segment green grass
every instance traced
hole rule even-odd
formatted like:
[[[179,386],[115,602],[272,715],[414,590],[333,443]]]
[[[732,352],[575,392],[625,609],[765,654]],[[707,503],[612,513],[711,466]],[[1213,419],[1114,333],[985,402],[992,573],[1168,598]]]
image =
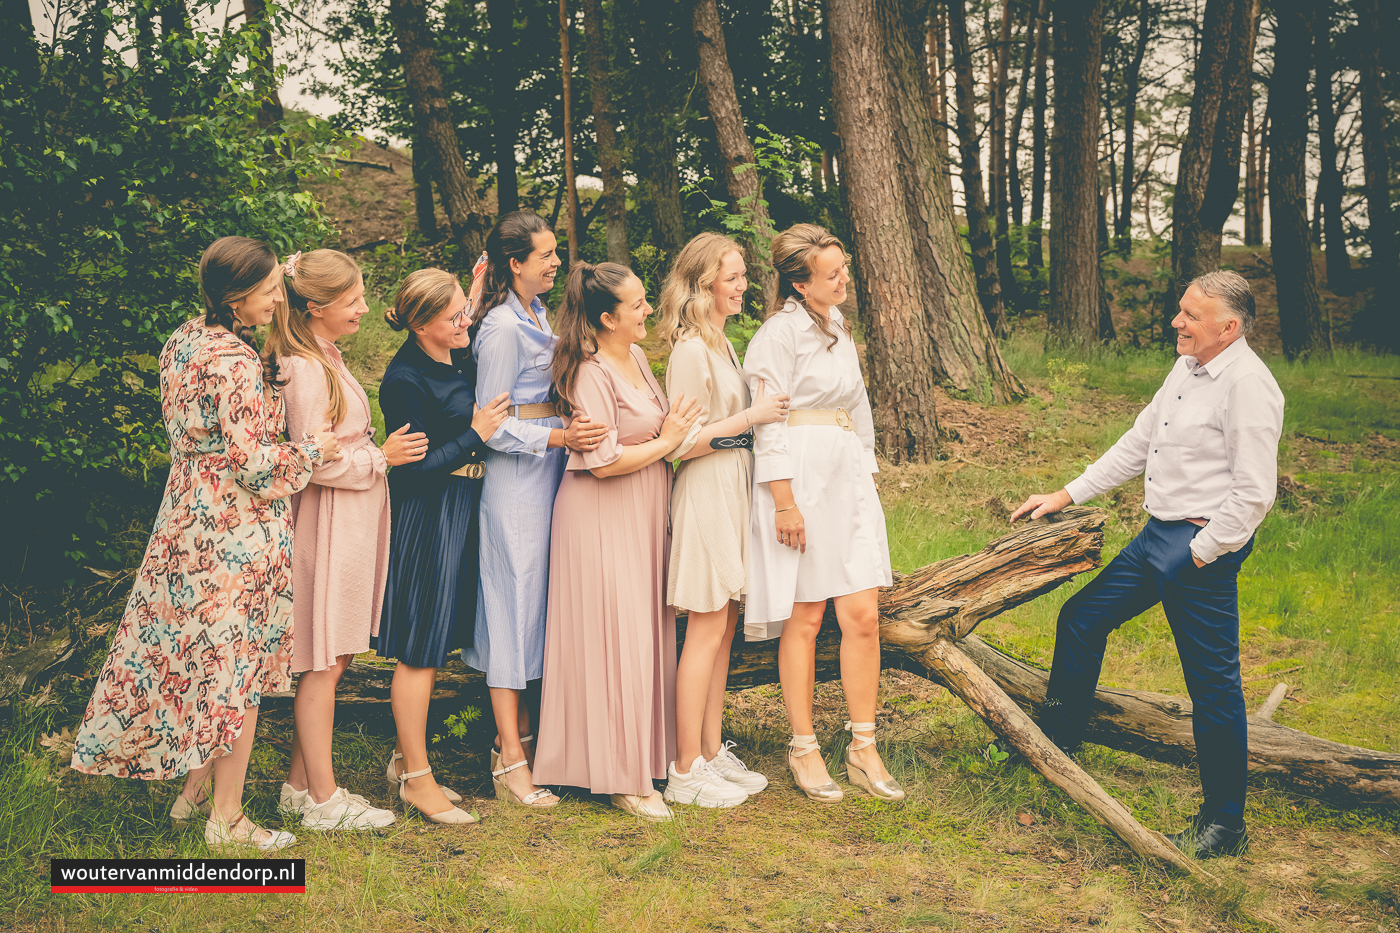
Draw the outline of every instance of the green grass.
[[[178,786],[82,777],[39,739],[76,720],[84,699],[71,686],[54,690],[58,706],[13,708],[0,749],[0,904],[13,927],[44,930],[426,930],[559,931],[1221,930],[1254,929],[1245,911],[1288,931],[1398,930],[1400,816],[1393,810],[1336,807],[1262,779],[1251,784],[1247,814],[1255,841],[1251,857],[1214,863],[1222,884],[1208,891],[1144,865],[1039,774],[988,760],[989,729],[950,695],[911,675],[889,671],[882,688],[880,751],[911,797],[893,808],[854,792],[835,808],[807,804],[786,780],[781,690],[772,686],[731,694],[725,728],[748,761],[771,776],[771,788],[733,812],[693,811],[666,827],[633,822],[588,797],[571,797],[545,815],[471,799],[486,820],[466,830],[429,827],[414,817],[371,835],[300,833],[310,881],[306,896],[55,896],[47,893],[47,859],[98,854],[205,855],[201,834],[171,830],[163,817]],[[1400,596],[1399,379],[1396,359],[1340,352],[1330,363],[1271,364],[1289,400],[1280,469],[1294,490],[1268,515],[1241,579],[1242,648],[1251,708],[1281,679],[1298,688],[1276,718],[1324,737],[1391,751],[1400,750]],[[1033,400],[984,414],[1019,431],[1013,444],[954,446],[954,459],[923,466],[883,466],[878,478],[895,566],[902,570],[979,548],[1007,530],[1004,514],[1031,492],[1058,488],[1118,436],[1159,383],[1171,359],[1152,352],[1057,354],[1019,337],[1007,347],[1007,358],[1037,393]],[[1198,802],[1195,771],[1093,746],[1082,756],[1086,770],[1151,829],[1176,829]],[[1127,624],[1111,639],[1104,683],[1184,695],[1180,666],[1159,608]],[[384,805],[382,766],[393,737],[384,711],[344,711],[335,744],[340,782]],[[1082,579],[981,625],[978,633],[1037,664],[1049,666],[1057,611]],[[262,719],[247,794],[253,817],[277,826],[271,807],[285,771],[290,709],[271,702]],[[475,722],[465,738],[432,746],[435,767],[468,797],[484,792],[485,722]],[[403,337],[385,326],[376,310],[342,346],[349,366],[371,387]],[[1107,508],[1105,560],[1128,542],[1143,522],[1141,484],[1130,483],[1095,504]],[[816,729],[837,777],[845,714],[838,685],[820,686]]]

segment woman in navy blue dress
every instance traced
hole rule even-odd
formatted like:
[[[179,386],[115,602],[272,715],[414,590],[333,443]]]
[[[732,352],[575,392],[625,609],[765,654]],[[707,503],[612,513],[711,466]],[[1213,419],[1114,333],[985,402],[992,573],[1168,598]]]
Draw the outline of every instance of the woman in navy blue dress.
[[[460,797],[435,783],[426,756],[427,714],[436,672],[453,649],[470,643],[474,629],[478,571],[478,515],[484,468],[482,438],[492,436],[505,418],[508,394],[502,393],[481,409],[475,405],[475,372],[468,346],[467,298],[456,278],[443,270],[428,269],[411,273],[400,286],[394,306],[384,315],[392,328],[412,332],[386,370],[378,395],[387,424],[410,425],[409,432],[426,432],[429,448],[423,459],[390,470],[391,536],[388,577],[376,652],[398,660],[390,696],[399,740],[385,774],[404,802],[417,808],[430,822],[473,823],[474,817],[451,804]]]

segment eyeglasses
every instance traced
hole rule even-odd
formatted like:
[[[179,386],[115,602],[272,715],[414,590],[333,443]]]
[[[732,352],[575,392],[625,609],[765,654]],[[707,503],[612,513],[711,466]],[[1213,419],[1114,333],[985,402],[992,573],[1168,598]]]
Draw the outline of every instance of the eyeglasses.
[[[467,307],[463,309],[452,316],[451,323],[454,329],[460,328],[468,322],[469,315]]]

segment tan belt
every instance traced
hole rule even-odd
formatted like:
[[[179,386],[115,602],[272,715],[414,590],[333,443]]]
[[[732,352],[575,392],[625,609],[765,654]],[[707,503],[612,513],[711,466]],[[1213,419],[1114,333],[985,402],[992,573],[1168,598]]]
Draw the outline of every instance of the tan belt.
[[[481,462],[471,462],[456,470],[450,475],[466,477],[472,479],[483,479],[485,472],[485,463]]]
[[[556,416],[555,405],[551,402],[509,406],[507,410],[508,415],[522,420],[537,420]]]
[[[790,426],[817,425],[837,426],[847,431],[854,431],[853,421],[846,409],[842,408],[834,410],[793,410],[789,412],[786,423]]]

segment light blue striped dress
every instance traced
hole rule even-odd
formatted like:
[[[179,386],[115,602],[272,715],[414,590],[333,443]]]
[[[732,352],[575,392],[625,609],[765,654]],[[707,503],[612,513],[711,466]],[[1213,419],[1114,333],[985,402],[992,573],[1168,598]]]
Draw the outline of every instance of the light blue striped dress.
[[[564,471],[567,449],[547,447],[551,429],[563,427],[559,417],[530,420],[508,418],[494,436],[487,439],[486,470],[480,508],[480,578],[473,646],[462,653],[465,664],[486,674],[488,687],[524,689],[527,681],[542,677],[553,501]],[[536,327],[513,291],[506,302],[488,311],[471,346],[477,363],[476,399],[483,405],[507,391],[514,406],[548,402],[555,339],[542,304],[537,298],[531,302],[540,326]]]

